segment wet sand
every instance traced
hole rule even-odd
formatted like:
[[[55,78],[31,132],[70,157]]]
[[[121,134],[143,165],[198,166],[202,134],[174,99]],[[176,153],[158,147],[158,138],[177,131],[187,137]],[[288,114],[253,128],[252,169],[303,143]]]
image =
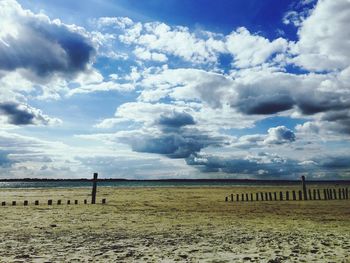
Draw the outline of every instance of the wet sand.
[[[276,201],[231,203],[224,201],[225,196],[233,192],[247,192],[247,188],[230,187],[214,188],[100,188],[98,190],[98,202],[107,197],[107,205],[55,205],[56,199],[62,199],[63,204],[68,199],[81,201],[89,198],[91,189],[1,189],[0,201],[8,201],[17,200],[17,206],[0,207],[0,262],[350,262],[350,200],[314,201]],[[34,199],[46,204],[48,199],[54,199],[54,206],[43,205],[33,206]],[[23,200],[29,200],[30,206],[23,207]],[[251,191],[261,191],[257,188],[248,188]],[[264,187],[264,191],[275,190]]]

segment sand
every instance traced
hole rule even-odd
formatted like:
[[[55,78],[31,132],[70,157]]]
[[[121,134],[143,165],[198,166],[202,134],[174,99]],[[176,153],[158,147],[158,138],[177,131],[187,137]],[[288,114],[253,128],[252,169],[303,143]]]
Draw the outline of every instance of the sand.
[[[33,206],[33,201],[37,199],[46,203],[48,199],[62,199],[63,204],[68,199],[81,201],[88,197],[91,189],[2,189],[0,193],[0,201],[7,201],[17,200],[19,204],[15,207],[10,206],[0,207],[0,262],[350,262],[350,200],[314,201],[276,201],[233,203],[224,201],[224,197],[232,192],[244,192],[248,189],[238,188],[137,188],[131,189],[105,188],[99,187],[98,192],[98,199],[107,198],[107,205],[47,205]],[[23,207],[23,200],[29,200],[30,206]],[[262,189],[249,188],[249,191],[258,191]]]

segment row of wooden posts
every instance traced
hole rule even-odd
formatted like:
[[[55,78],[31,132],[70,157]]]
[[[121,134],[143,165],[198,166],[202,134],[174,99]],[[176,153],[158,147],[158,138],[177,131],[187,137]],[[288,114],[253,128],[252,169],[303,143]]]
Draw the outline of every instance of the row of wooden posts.
[[[92,185],[91,204],[96,204],[97,185],[98,177],[98,173],[95,173],[93,174]],[[53,200],[49,199],[46,204],[50,206],[51,205],[53,205]],[[24,206],[28,206],[30,201],[26,200],[22,202]],[[57,200],[57,205],[63,205],[62,200]],[[73,204],[73,202],[70,201],[72,200],[67,200],[66,203],[68,205]],[[16,206],[17,205],[17,201],[12,201],[12,206]],[[39,205],[39,200],[35,200],[34,203],[34,205]],[[6,202],[4,200],[2,203],[1,201],[1,206],[6,206]],[[102,204],[106,204],[106,199],[102,199],[101,202]],[[87,199],[84,199],[83,202],[84,204],[88,204],[88,203]],[[76,206],[79,202],[78,200],[74,200],[74,203]]]
[[[227,203],[230,199],[231,202],[236,201],[236,202],[241,201],[280,201],[287,200],[285,201],[294,200],[292,201],[301,200],[334,200],[338,199],[342,200],[345,199],[349,199],[349,193],[348,188],[340,188],[336,189],[310,189],[304,192],[300,190],[298,191],[292,190],[294,191],[290,191],[268,192],[250,193],[232,194],[224,198]]]
[[[74,200],[74,202],[70,200],[67,200],[65,203],[68,205],[75,204],[73,205],[78,205],[79,203],[79,201],[78,200]],[[8,204],[8,205],[16,206],[18,204],[17,201],[13,201],[9,203]],[[53,200],[49,199],[46,204],[50,206],[54,204]],[[30,204],[28,200],[24,200],[23,202],[23,206],[27,206]],[[62,200],[57,200],[56,204],[58,205],[62,205],[63,204]],[[39,200],[35,200],[33,204],[35,205],[39,205]],[[106,204],[106,200],[105,198],[101,200],[102,205],[103,204]],[[3,201],[2,203],[1,201],[1,206],[6,206],[7,204],[5,201]],[[83,204],[88,204],[88,200],[86,199],[84,199],[83,202]]]

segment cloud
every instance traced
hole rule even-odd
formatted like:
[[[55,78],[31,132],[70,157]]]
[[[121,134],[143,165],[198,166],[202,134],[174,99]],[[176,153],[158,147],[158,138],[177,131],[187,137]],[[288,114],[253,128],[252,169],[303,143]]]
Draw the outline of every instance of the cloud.
[[[169,114],[162,114],[158,120],[157,123],[160,125],[168,127],[172,127],[177,128],[188,125],[192,125],[196,123],[195,122],[192,116],[189,114],[185,112],[178,112],[174,111]]]
[[[350,24],[350,2],[347,0],[340,0],[336,1],[330,0],[324,0],[322,1],[318,1],[311,13],[308,17],[304,19],[298,31],[299,40],[294,47],[294,51],[297,55],[294,60],[294,63],[310,71],[331,71],[343,69],[349,65],[350,58],[350,54],[348,51],[348,44],[350,40],[350,29],[348,25]]]
[[[296,140],[296,137],[293,131],[289,129],[284,126],[276,126],[278,127],[268,129],[268,135],[264,141],[264,144],[281,144],[293,142]]]
[[[90,62],[95,50],[89,39],[76,28],[72,26],[67,26],[58,20],[51,20],[43,14],[36,15],[27,10],[23,10],[21,6],[14,1],[8,0],[0,2],[0,13],[2,18],[1,29],[0,58],[0,69],[8,71],[13,71],[17,69],[25,69],[37,75],[42,77],[57,73],[60,73],[69,76],[81,71],[85,70]]]
[[[54,118],[50,118],[49,116],[42,114],[41,110],[37,109],[25,104],[20,104],[12,102],[0,102],[0,115],[7,117],[7,122],[14,125],[56,125],[61,123],[61,120]]]
[[[0,167],[7,168],[5,167],[10,167],[14,162],[10,159],[8,155],[9,155],[9,153],[0,149]]]

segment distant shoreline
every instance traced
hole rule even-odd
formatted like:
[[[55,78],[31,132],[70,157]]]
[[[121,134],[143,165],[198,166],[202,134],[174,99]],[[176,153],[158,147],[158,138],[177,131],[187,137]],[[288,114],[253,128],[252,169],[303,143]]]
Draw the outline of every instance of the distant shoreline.
[[[236,183],[258,183],[265,184],[263,183],[270,184],[286,184],[300,183],[300,180],[278,180],[268,179],[264,180],[260,179],[204,179],[135,179],[113,178],[102,178],[97,180],[100,182],[209,182]],[[60,179],[38,178],[18,178],[14,179],[0,179],[0,182],[89,182],[94,179],[83,178],[75,179]],[[350,180],[307,180],[307,182],[324,184],[331,183],[343,183],[350,184]]]

